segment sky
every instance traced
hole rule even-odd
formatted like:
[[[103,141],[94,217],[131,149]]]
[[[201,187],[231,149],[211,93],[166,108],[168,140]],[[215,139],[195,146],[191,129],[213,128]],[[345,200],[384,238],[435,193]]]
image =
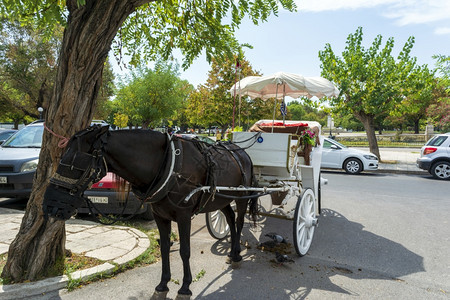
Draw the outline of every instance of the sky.
[[[426,64],[431,68],[435,68],[435,60],[431,57],[436,54],[450,55],[450,0],[296,0],[297,6],[297,12],[280,11],[278,17],[272,16],[268,21],[257,26],[247,20],[240,27],[236,34],[240,43],[250,43],[254,49],[245,49],[245,56],[255,70],[260,71],[264,76],[280,71],[295,73],[307,76],[320,76],[321,69],[318,54],[328,42],[336,55],[340,56],[345,48],[347,36],[355,32],[360,25],[363,30],[363,43],[366,48],[370,46],[377,35],[381,35],[383,39],[383,47],[390,36],[394,38],[394,49],[393,56],[397,56],[410,36],[415,36],[415,42],[411,55],[417,57],[417,63],[421,65]],[[204,56],[200,56],[189,69],[181,73],[181,77],[187,80],[196,87],[200,84],[206,83],[208,72],[210,68]]]

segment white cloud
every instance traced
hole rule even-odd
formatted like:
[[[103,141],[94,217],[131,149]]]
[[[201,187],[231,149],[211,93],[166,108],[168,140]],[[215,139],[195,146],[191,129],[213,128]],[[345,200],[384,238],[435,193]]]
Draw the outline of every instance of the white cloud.
[[[446,0],[434,0],[422,1],[417,0],[413,1],[398,1],[398,3],[388,7],[385,13],[385,17],[396,19],[396,23],[401,26],[412,24],[424,24],[442,21],[448,21],[450,17],[450,1]]]
[[[422,24],[445,21],[450,22],[450,0],[297,0],[297,4],[300,11],[320,12],[321,11],[352,10],[372,8],[376,7],[382,11],[383,16],[396,20],[397,25],[402,26],[412,24]]]
[[[364,8],[371,8],[380,5],[385,5],[394,4],[400,1],[398,0],[297,0],[297,5],[300,11],[309,11],[313,12],[341,10],[344,9],[349,9],[354,10]]]
[[[435,29],[434,33],[438,35],[444,35],[449,34],[450,36],[450,27],[439,27]]]

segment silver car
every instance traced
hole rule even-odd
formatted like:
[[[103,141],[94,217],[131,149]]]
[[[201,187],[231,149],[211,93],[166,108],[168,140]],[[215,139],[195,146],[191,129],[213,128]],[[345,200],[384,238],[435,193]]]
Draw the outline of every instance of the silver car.
[[[449,133],[441,134],[435,136],[428,141],[421,149],[421,156],[417,159],[416,163],[419,168],[426,170],[435,178],[440,179],[450,179],[450,131]]]
[[[36,121],[20,130],[3,143],[0,147],[0,198],[28,198],[31,192],[33,180],[37,167],[42,143],[42,139],[44,128],[43,121]],[[143,218],[149,220],[153,219],[151,208],[147,203],[143,203],[135,197],[133,193],[122,192],[125,196],[119,197],[113,186],[115,183],[110,174],[94,185],[92,189],[87,190],[84,195],[91,200],[94,204],[102,213],[109,214],[139,214]],[[90,213],[90,210],[85,203],[78,211],[80,213]],[[128,202],[123,200],[129,198]]]
[[[374,154],[357,149],[349,148],[341,144],[334,140],[325,137],[322,152],[321,168],[343,169],[350,174],[358,174],[365,170],[378,170],[378,158]]]
[[[21,198],[28,197],[31,191],[32,183],[37,166],[41,146],[44,127],[42,122],[35,122],[23,128],[4,142],[0,147],[0,197],[14,197]]]

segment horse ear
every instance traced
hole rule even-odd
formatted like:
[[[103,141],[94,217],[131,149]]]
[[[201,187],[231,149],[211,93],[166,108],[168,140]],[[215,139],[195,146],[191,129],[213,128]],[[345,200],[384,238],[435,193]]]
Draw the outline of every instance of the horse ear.
[[[97,136],[100,136],[109,131],[109,125],[105,125],[107,126],[101,126],[99,133],[98,132]]]

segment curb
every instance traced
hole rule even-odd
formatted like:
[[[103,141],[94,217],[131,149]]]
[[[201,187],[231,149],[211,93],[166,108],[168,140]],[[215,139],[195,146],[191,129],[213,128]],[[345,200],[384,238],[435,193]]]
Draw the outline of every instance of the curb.
[[[59,290],[67,287],[69,280],[77,280],[84,281],[97,274],[111,274],[118,266],[122,266],[135,259],[146,251],[150,245],[150,242],[147,236],[142,232],[133,228],[126,228],[138,236],[138,245],[128,253],[112,261],[112,263],[108,262],[104,263],[104,264],[73,272],[68,275],[62,275],[34,282],[21,283],[9,285],[0,285],[0,300],[9,300],[22,299],[28,297],[38,296],[47,293]]]
[[[397,174],[414,175],[425,175],[430,174],[426,171],[414,170],[399,170],[391,169],[380,169],[372,171],[367,171],[365,172],[378,173],[392,173]]]

